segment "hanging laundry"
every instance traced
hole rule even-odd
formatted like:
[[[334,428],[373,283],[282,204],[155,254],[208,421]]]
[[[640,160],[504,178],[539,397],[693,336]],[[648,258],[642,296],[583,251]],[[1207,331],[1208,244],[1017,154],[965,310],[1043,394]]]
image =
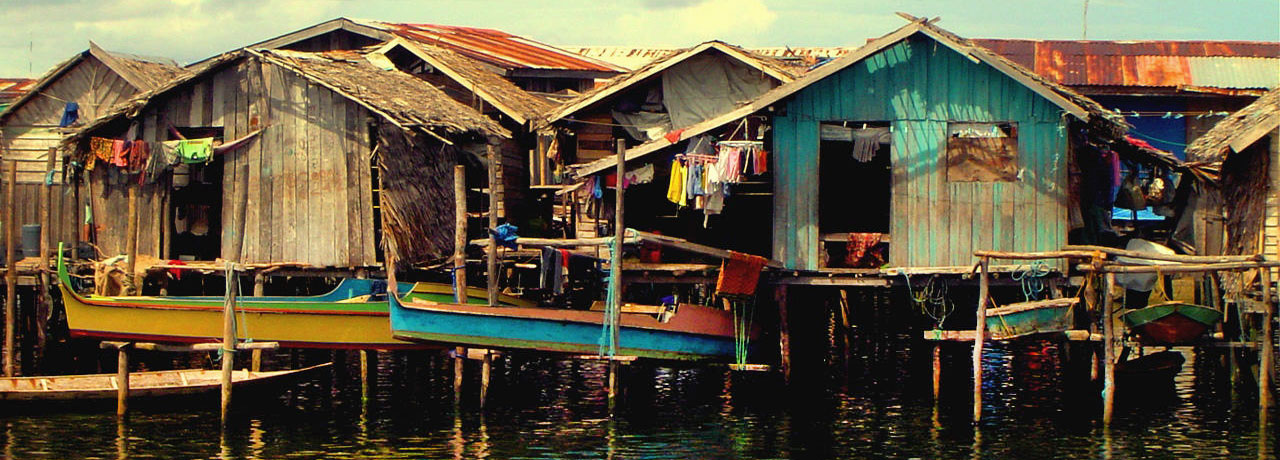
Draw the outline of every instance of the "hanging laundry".
[[[88,161],[93,162],[93,157],[106,163],[110,163],[112,156],[112,151],[114,143],[112,139],[100,138],[91,136],[89,149],[92,156],[92,158]]]
[[[70,126],[77,121],[79,116],[78,112],[79,108],[78,103],[69,101],[64,105],[64,111],[59,124],[59,127],[65,128]]]
[[[560,250],[550,247],[543,247],[541,253],[541,266],[540,287],[545,290],[548,290],[557,295],[563,293],[564,266],[561,259],[561,254]]]
[[[868,162],[872,161],[879,150],[881,144],[886,144],[891,142],[891,134],[888,127],[871,127],[860,129],[852,129],[853,148],[852,157],[859,162]]]
[[[874,268],[882,266],[885,261],[880,253],[873,249],[880,244],[882,233],[850,233],[848,242],[846,248],[845,266],[852,268]]]
[[[703,178],[703,164],[696,162],[691,162],[688,167],[687,182],[689,198],[693,198],[705,194],[703,187],[702,176]]]
[[[624,188],[629,187],[635,184],[643,184],[652,182],[654,175],[654,167],[652,163],[650,163],[642,167],[635,170],[627,171],[624,175]]]
[[[128,166],[128,147],[131,142],[124,140],[112,140],[111,158],[109,163],[115,166],[124,168]]]
[[[684,183],[685,171],[681,163],[678,159],[672,161],[669,185],[667,193],[667,199],[672,202],[680,206],[687,206],[687,201]]]
[[[179,157],[183,163],[191,164],[200,163],[205,163],[211,160],[213,151],[212,147],[213,138],[209,138],[193,139],[176,141],[176,150]]]
[[[760,273],[763,268],[767,263],[767,259],[762,257],[729,250],[730,257],[723,261],[716,285],[716,293],[721,294],[751,295],[755,293]]]
[[[756,150],[755,156],[756,162],[756,174],[764,174],[768,172],[768,153],[765,149],[761,148]]]
[[[138,140],[131,141],[128,157],[128,172],[134,174],[144,172],[148,163],[150,156],[150,150],[149,145],[146,141]]]

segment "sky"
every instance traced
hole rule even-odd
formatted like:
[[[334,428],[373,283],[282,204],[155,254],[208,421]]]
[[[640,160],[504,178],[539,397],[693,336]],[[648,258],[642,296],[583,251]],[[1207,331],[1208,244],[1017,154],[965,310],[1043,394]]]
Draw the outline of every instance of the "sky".
[[[1227,40],[1280,41],[1280,0],[905,0],[891,1],[833,0],[797,1],[765,0],[548,0],[499,1],[463,0],[5,0],[0,1],[0,77],[39,77],[51,67],[88,47],[90,39],[109,51],[170,58],[185,64],[338,17],[493,28],[556,45],[611,45],[685,47],[713,38],[744,46],[857,46],[904,24],[893,12],[902,11],[918,16],[941,17],[940,26],[966,38],[1081,39],[1132,40]]]

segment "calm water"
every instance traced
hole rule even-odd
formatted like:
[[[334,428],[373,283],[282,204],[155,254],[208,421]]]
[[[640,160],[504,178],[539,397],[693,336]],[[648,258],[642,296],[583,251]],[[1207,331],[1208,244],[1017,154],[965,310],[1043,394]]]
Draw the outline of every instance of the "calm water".
[[[929,345],[901,337],[854,340],[851,364],[843,364],[842,353],[828,349],[797,365],[795,383],[786,388],[775,373],[739,374],[716,368],[678,369],[636,365],[626,370],[624,395],[611,419],[604,396],[604,364],[511,355],[495,366],[489,410],[476,408],[478,365],[471,361],[465,403],[456,411],[451,396],[452,362],[428,353],[379,353],[376,380],[365,398],[359,378],[357,354],[349,352],[332,375],[281,396],[280,401],[241,410],[223,437],[216,409],[134,413],[121,425],[112,414],[2,416],[0,424],[5,459],[66,458],[240,458],[336,459],[349,458],[650,459],[797,458],[1271,458],[1277,432],[1274,422],[1260,443],[1255,396],[1245,389],[1233,398],[1230,382],[1185,348],[1188,361],[1171,392],[1143,391],[1142,398],[1124,397],[1109,435],[1098,427],[1099,405],[1096,392],[1085,379],[1073,378],[1054,344],[1036,343],[994,347],[989,350],[985,421],[976,431],[970,423],[969,346],[944,345],[943,395],[936,406],[931,397]],[[327,361],[328,352],[303,353],[303,362]],[[290,360],[280,354],[269,361],[278,367]]]

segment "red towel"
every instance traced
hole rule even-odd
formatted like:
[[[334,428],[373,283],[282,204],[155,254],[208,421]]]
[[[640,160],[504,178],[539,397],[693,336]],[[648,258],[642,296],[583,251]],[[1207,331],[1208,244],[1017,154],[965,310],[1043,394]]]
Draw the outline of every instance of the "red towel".
[[[725,294],[752,295],[756,289],[760,272],[767,262],[766,258],[748,254],[730,251],[730,258],[723,261],[717,282],[716,293]]]
[[[871,251],[875,246],[879,244],[882,236],[882,233],[850,233],[845,262],[845,267],[856,267],[871,268],[878,267],[884,263],[877,253]]]

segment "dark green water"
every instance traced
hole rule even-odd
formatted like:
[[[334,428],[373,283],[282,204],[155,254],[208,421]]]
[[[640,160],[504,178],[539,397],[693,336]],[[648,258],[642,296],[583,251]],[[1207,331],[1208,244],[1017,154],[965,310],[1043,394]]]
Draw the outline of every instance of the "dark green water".
[[[439,458],[550,459],[911,458],[1272,458],[1278,432],[1274,424],[1260,437],[1255,394],[1243,387],[1233,398],[1229,380],[1186,348],[1188,360],[1172,391],[1123,397],[1110,433],[1099,428],[1100,400],[1088,382],[1064,374],[1064,363],[1054,345],[1037,343],[994,347],[987,353],[986,419],[976,430],[970,423],[969,346],[956,344],[944,346],[943,395],[936,406],[931,395],[929,344],[894,337],[856,341],[850,365],[832,351],[798,366],[793,385],[785,387],[776,374],[739,374],[716,368],[677,369],[635,365],[624,374],[626,392],[611,418],[604,396],[604,364],[512,355],[496,364],[488,410],[476,407],[478,366],[472,361],[464,404],[456,411],[451,396],[452,361],[426,353],[379,353],[376,380],[365,399],[360,383],[356,353],[348,353],[335,373],[271,402],[241,409],[223,435],[214,403],[209,409],[134,413],[122,424],[111,413],[4,416],[0,420],[3,458],[22,459],[104,458],[161,459],[179,458],[394,459]],[[328,360],[328,352],[305,353],[306,363]],[[276,366],[290,362],[282,355],[270,361]]]

